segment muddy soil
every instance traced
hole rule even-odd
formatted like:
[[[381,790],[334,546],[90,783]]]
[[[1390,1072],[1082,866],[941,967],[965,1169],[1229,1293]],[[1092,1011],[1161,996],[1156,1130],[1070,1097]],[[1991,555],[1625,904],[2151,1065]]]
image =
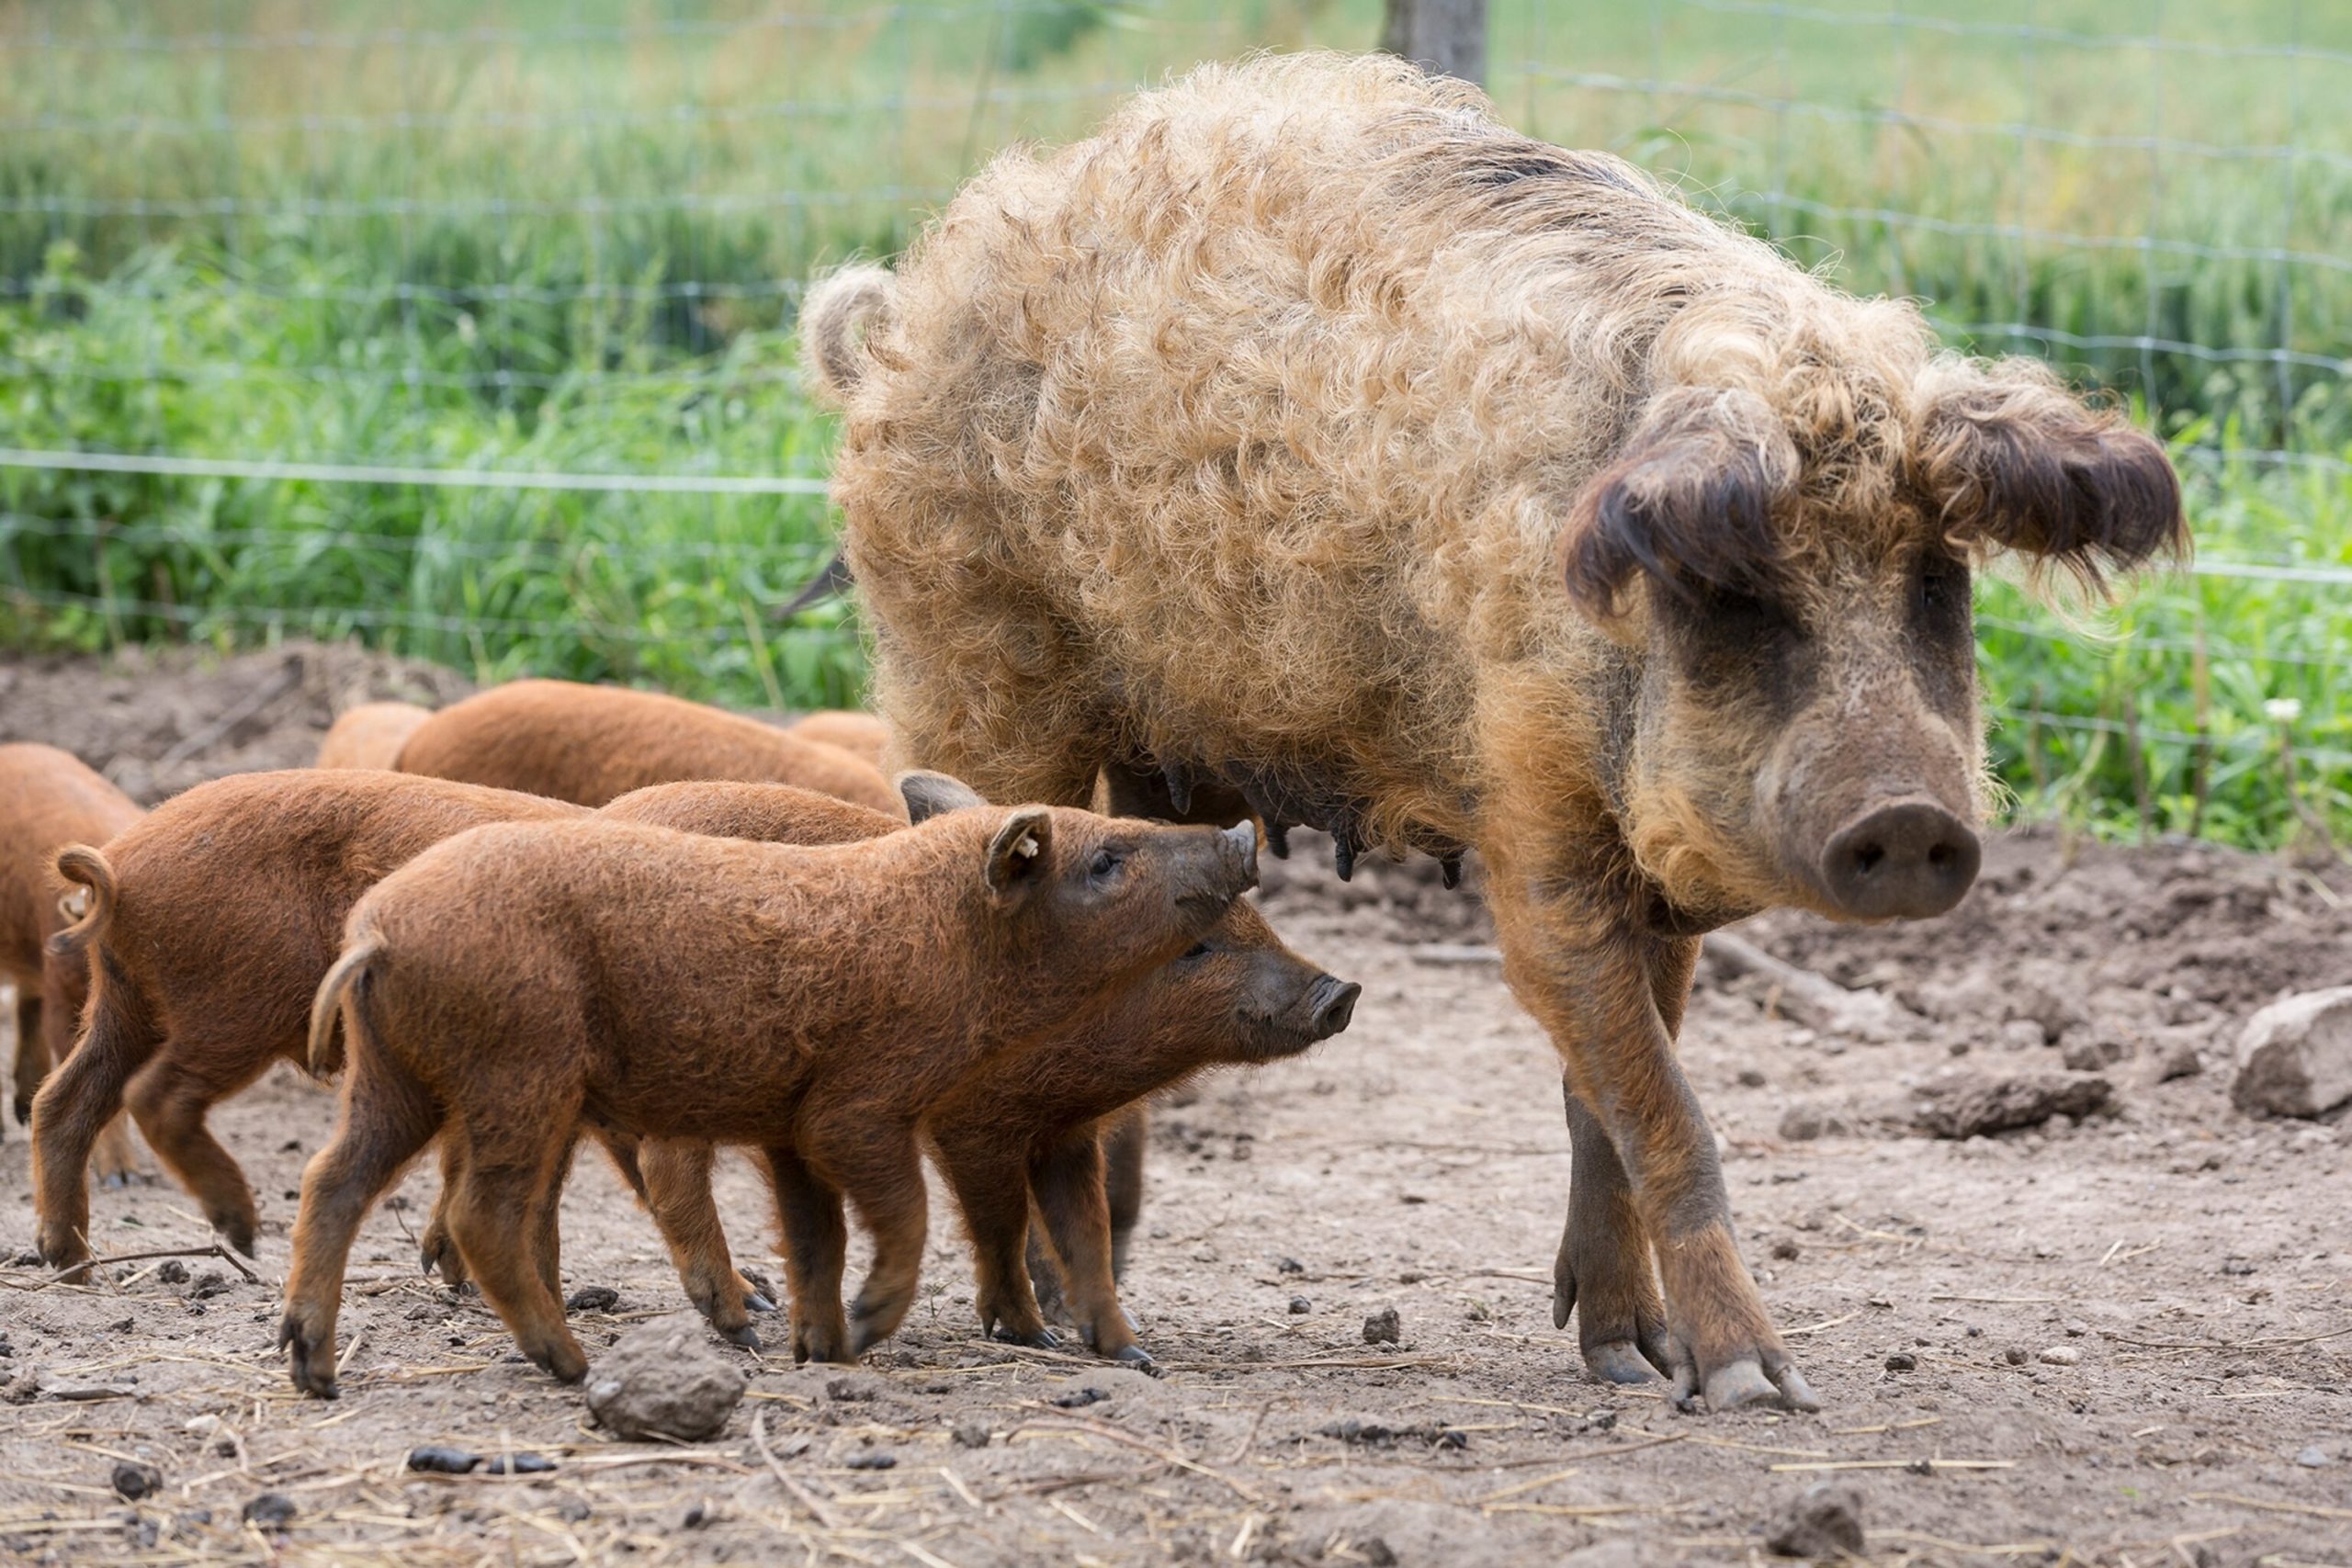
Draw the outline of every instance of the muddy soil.
[[[273,1343],[295,1186],[334,1119],[333,1095],[282,1070],[214,1118],[265,1199],[257,1280],[218,1257],[145,1258],[65,1287],[28,1261],[0,1269],[0,1551],[39,1562],[643,1562],[1511,1563],[1756,1562],[1782,1510],[1818,1483],[1851,1488],[1874,1561],[2352,1563],[2352,1156],[2345,1123],[2252,1121],[2230,1106],[2228,1049],[2246,1014],[2279,993],[2352,980],[2352,878],[2190,845],[2101,849],[2034,829],[2000,840],[1962,910],[1934,924],[1862,931],[1774,915],[1740,933],[1775,955],[1899,1002],[1893,1037],[1877,1043],[1788,1021],[1763,983],[1706,967],[1684,1034],[1684,1061],[1720,1136],[1742,1245],[1825,1412],[1680,1416],[1655,1393],[1590,1383],[1548,1300],[1569,1164],[1552,1051],[1503,989],[1476,900],[1438,889],[1433,866],[1374,867],[1343,888],[1307,834],[1263,901],[1293,944],[1367,987],[1351,1031],[1300,1063],[1209,1081],[1157,1113],[1149,1203],[1127,1293],[1161,1377],[982,1340],[950,1211],[937,1204],[926,1293],[905,1332],[855,1369],[807,1369],[729,1348],[750,1386],[720,1438],[685,1447],[614,1441],[589,1426],[581,1395],[517,1360],[490,1312],[417,1276],[412,1237],[435,1185],[424,1168],[371,1217],[352,1258],[340,1403],[295,1397]],[[302,649],[300,677],[213,741],[185,744],[282,675],[283,660],[0,663],[0,737],[65,743],[150,797],[219,772],[303,761],[334,707],[374,694],[445,700],[462,682],[340,649]],[[564,1205],[567,1289],[609,1286],[616,1300],[573,1314],[590,1351],[684,1302],[653,1231],[606,1168],[584,1159]],[[1954,1084],[2023,1074],[2110,1084],[2108,1110],[1990,1137],[1931,1138],[1915,1129]],[[162,1180],[96,1194],[93,1240],[107,1257],[209,1246],[189,1201]],[[404,1456],[425,1443],[552,1457],[555,1471],[514,1478],[408,1472]],[[743,1260],[779,1276],[761,1188],[731,1161],[719,1195]],[[0,1147],[0,1258],[30,1240],[26,1143],[13,1128]],[[114,1491],[118,1465],[157,1469],[161,1489],[132,1502]],[[1365,1319],[1394,1310],[1397,1341],[1366,1343]]]

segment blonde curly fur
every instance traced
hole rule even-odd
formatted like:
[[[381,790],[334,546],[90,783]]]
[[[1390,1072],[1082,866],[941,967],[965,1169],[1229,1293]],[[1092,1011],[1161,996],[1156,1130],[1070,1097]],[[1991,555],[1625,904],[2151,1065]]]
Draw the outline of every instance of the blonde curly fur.
[[[2043,420],[2090,463],[2146,467],[2145,438],[2084,407],[2039,368],[1942,356],[1912,304],[1850,298],[1607,154],[1563,151],[1509,130],[1476,89],[1394,60],[1307,54],[1205,67],[1118,110],[1093,138],[1054,152],[1007,152],[965,186],[888,278],[855,268],[811,295],[819,363],[848,412],[834,491],[847,515],[846,554],[876,626],[876,694],[914,763],[956,773],[995,799],[1085,800],[1098,767],[1141,757],[1308,779],[1360,800],[1374,840],[1491,842],[1505,800],[1546,802],[1553,832],[1613,832],[1648,874],[1700,903],[1752,906],[1804,897],[1758,839],[1757,784],[1775,740],[1759,716],[1704,712],[1704,697],[1657,676],[1679,726],[1625,725],[1623,691],[1642,688],[1661,593],[1748,570],[1832,648],[1825,680],[1858,702],[1899,648],[1838,629],[1860,600],[1884,613],[1923,549],[1948,536],[1968,549],[2041,547],[2083,570],[2147,552],[2113,537],[2056,541],[2000,522],[2002,433]],[[1912,719],[1942,792],[1965,797],[1982,758],[1972,688],[1964,711]],[[1733,471],[1770,523],[1742,559],[1686,480]],[[1608,519],[1691,513],[1680,536],[1624,543]],[[835,361],[850,319],[867,321],[861,347]]]

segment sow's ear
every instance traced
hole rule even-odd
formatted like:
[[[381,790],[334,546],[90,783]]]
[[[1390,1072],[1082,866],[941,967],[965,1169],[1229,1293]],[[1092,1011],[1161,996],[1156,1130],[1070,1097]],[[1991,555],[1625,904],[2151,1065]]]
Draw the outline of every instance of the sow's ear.
[[[899,774],[895,783],[907,805],[910,822],[918,824],[945,812],[988,804],[969,786],[947,774],[925,771],[911,771]]]
[[[2010,359],[1989,364],[1947,358],[1921,378],[1917,482],[1941,512],[1953,538],[2027,553],[2041,566],[2062,569],[2096,592],[2109,572],[2136,568],[2160,553],[2183,554],[2188,544],[2178,479],[2162,446],[2114,412],[2090,408],[2036,361]]]
[[[993,836],[988,848],[985,878],[992,902],[1005,906],[1020,898],[1042,875],[1051,840],[1052,818],[1049,807],[1030,806],[1012,812]]]
[[[1799,455],[1781,419],[1754,393],[1724,389],[1679,388],[1657,395],[1612,464],[1588,482],[1574,504],[1564,541],[1564,572],[1571,598],[1590,613],[1605,617],[1616,615],[1623,592],[1637,572],[1678,597],[1691,597],[1702,584],[1751,592],[1769,589],[1776,576],[1779,552],[1771,524],[1774,509],[1793,493],[1800,475]]]

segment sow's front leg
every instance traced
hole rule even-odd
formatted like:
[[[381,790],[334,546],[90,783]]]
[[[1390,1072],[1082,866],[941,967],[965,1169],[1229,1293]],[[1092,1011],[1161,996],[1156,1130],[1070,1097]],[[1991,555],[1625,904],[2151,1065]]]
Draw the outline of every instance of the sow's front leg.
[[[1585,1307],[1587,1359],[1603,1377],[1633,1373],[1633,1352],[1657,1348],[1643,1319],[1647,1284],[1637,1241],[1611,1215],[1625,1213],[1593,1133],[1602,1134],[1657,1260],[1664,1285],[1667,1352],[1678,1402],[1688,1404],[1702,1393],[1717,1411],[1762,1401],[1812,1410],[1818,1403],[1786,1352],[1736,1248],[1713,1135],[1674,1055],[1672,1035],[1690,972],[1689,940],[1653,936],[1600,897],[1603,878],[1529,873],[1510,855],[1493,855],[1490,884],[1508,983],[1551,1035],[1564,1060],[1573,1103],[1589,1111],[1589,1127],[1571,1123],[1577,1141],[1576,1173],[1593,1195],[1589,1205],[1572,1204],[1566,1252],[1577,1302]],[[1661,982],[1678,996],[1672,1008],[1660,1009]]]

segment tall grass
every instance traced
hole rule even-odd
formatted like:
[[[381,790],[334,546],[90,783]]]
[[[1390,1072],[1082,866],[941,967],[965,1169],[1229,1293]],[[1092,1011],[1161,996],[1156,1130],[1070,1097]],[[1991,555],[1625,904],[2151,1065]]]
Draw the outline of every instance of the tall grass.
[[[1012,138],[1076,136],[1138,82],[1250,47],[1359,46],[1377,30],[1375,0],[97,0],[72,8],[0,0],[0,446],[572,471],[821,475],[833,429],[799,392],[790,341],[801,278],[831,259],[894,251],[980,159]],[[2041,353],[2132,398],[2181,455],[2208,558],[2352,562],[2352,8],[2254,0],[2194,11],[2080,1],[1663,0],[1626,6],[1496,0],[1493,89],[1506,117],[1542,136],[1628,154],[1858,289],[1917,295],[1956,343]],[[146,478],[0,469],[0,644],[90,646],[167,637],[235,645],[288,633],[348,634],[493,678],[530,671],[646,682],[715,699],[786,705],[852,699],[861,678],[854,632],[838,608],[775,626],[770,612],[827,550],[832,522],[809,497],[637,495]],[[2352,829],[2352,711],[2335,693],[2352,639],[2352,594],[2329,584],[2204,575],[2156,583],[2083,634],[2000,581],[1979,595],[1998,761],[2023,805],[2118,832],[2193,830],[2256,844]]]

